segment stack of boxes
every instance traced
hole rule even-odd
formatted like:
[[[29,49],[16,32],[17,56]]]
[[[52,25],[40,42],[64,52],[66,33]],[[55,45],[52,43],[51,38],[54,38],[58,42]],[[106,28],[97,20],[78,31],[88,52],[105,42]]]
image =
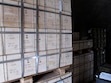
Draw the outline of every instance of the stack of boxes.
[[[0,0],[0,12],[1,10],[0,19],[0,28],[1,26],[0,33],[0,68],[0,76],[1,74],[0,82],[4,82],[17,79],[36,74],[46,72],[50,70],[54,70],[54,69],[70,65],[72,64],[72,34],[71,13],[71,1],[69,0]],[[22,4],[20,3],[23,2]]]

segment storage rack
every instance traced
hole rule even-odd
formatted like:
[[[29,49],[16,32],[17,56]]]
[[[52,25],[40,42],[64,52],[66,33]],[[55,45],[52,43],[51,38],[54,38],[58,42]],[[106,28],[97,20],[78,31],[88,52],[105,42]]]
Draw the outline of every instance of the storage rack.
[[[39,56],[39,50],[38,52],[39,48],[38,43],[36,44],[36,48],[38,48],[36,51],[36,56],[32,57],[25,58],[24,55],[24,34],[36,34],[37,43],[39,39],[38,40],[38,35],[41,34],[60,34],[60,43],[61,41],[61,34],[73,34],[71,33],[65,33],[61,32],[61,15],[70,16],[71,18],[71,15],[63,14],[61,11],[60,13],[54,12],[49,11],[45,10],[38,9],[38,5],[36,5],[36,8],[26,7],[24,6],[23,1],[24,0],[21,0],[21,5],[17,5],[6,3],[1,3],[0,1],[0,5],[8,6],[20,8],[21,10],[21,21],[20,25],[21,23],[20,31],[18,32],[10,32],[12,31],[8,32],[9,31],[5,32],[7,31],[3,32],[1,31],[0,33],[3,34],[19,34],[21,37],[21,58],[20,59],[8,60],[0,62],[1,63],[6,63],[16,61],[21,61],[22,67],[21,66],[22,70],[22,77],[20,78],[24,78],[24,60],[26,60],[36,58],[36,67],[38,64],[38,58],[41,57],[46,56],[46,55]],[[59,33],[55,32],[57,33],[51,32],[39,32],[38,29],[38,12],[40,11],[49,12],[59,14],[60,18],[60,33]],[[36,32],[24,32],[24,8],[27,9],[35,10],[36,12],[36,17],[37,15],[36,22]],[[61,52],[61,48],[62,47],[59,48],[60,52],[58,53],[53,53],[55,54],[59,54],[61,58],[61,53],[67,53],[65,52]],[[36,71],[37,76],[38,74],[37,70],[38,72],[38,67],[35,68],[37,68]],[[54,54],[48,54],[47,56],[53,55]],[[3,56],[5,53],[3,48],[3,50]],[[37,3],[35,4],[38,4],[38,0],[36,0]],[[69,52],[73,52],[71,51],[66,51]],[[59,66],[60,68],[60,64],[59,62]],[[59,45],[61,46],[61,44]]]

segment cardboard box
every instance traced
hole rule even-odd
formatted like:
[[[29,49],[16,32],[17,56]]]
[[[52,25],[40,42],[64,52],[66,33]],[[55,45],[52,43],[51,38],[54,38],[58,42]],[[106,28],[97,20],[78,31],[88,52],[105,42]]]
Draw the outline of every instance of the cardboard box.
[[[25,59],[24,62],[24,76],[27,76],[36,74],[36,59]]]
[[[59,68],[59,54],[55,55],[47,56],[47,66],[48,70],[52,70],[53,69]]]
[[[5,54],[9,54],[20,53],[21,48],[20,44],[21,45],[20,41],[21,37],[20,39],[20,34],[6,34],[2,37],[5,37],[2,39],[4,39],[3,43],[4,41],[5,50]]]
[[[32,52],[36,51],[36,34],[24,34],[24,52]]]
[[[47,71],[47,65],[46,60],[46,56],[42,56],[44,57],[39,57],[38,66],[38,73],[42,73],[41,72]]]

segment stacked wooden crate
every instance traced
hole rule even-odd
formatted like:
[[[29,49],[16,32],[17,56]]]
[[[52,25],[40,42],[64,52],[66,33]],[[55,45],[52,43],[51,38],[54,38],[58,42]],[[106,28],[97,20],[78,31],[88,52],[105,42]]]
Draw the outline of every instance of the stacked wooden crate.
[[[93,72],[94,66],[93,68],[94,58],[93,60],[94,56],[92,49],[93,45],[93,41],[91,39],[89,40],[79,40],[79,38],[76,38],[79,37],[80,36],[75,35],[78,36],[76,37],[72,37],[74,38],[73,42],[74,54],[74,75],[73,73],[74,81],[76,83],[84,83],[82,82],[87,83],[93,80]],[[77,32],[73,33],[75,34],[79,33]]]
[[[0,12],[1,10],[0,19],[0,56],[0,73],[1,75],[0,82],[3,82],[10,81],[28,76],[34,75],[53,70],[53,71],[58,68],[68,66],[72,64],[72,34],[71,13],[71,1],[69,0],[0,0]],[[23,2],[22,4],[20,3]]]

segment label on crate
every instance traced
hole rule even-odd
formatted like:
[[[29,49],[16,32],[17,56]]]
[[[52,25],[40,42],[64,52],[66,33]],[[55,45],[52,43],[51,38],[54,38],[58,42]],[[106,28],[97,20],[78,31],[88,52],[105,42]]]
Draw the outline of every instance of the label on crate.
[[[38,73],[40,73],[46,71],[47,71],[46,64],[47,66],[46,61],[46,56],[42,57],[39,57],[39,61],[38,68]]]
[[[21,61],[14,61],[16,62],[12,62],[6,63],[7,71],[8,81],[16,79],[21,78],[22,74],[21,68],[22,70],[21,65]]]
[[[0,64],[0,83],[2,83],[6,81],[4,77],[5,77],[4,73],[4,69],[3,64]]]
[[[28,76],[31,75],[36,74],[36,59],[26,59],[24,62],[24,76]]]
[[[59,55],[50,55],[52,56],[47,56],[47,66],[48,70],[54,69],[59,67]]]
[[[36,49],[36,38],[35,34],[24,34],[24,51],[27,52],[34,52]]]
[[[16,53],[20,53],[20,35],[18,34],[5,34],[4,37],[4,42],[5,46],[4,44],[5,48],[5,54],[11,54]]]

